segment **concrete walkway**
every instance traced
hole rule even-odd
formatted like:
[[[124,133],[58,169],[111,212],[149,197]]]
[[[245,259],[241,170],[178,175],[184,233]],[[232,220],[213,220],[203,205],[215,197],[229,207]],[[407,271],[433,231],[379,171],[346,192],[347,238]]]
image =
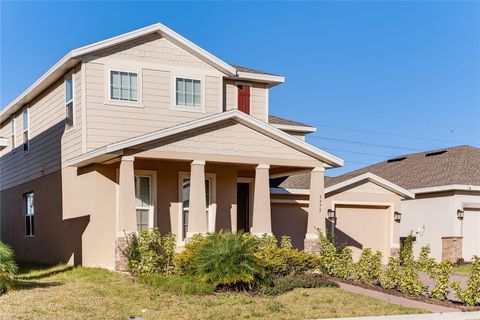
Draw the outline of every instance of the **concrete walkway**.
[[[468,275],[458,274],[452,274],[449,281],[451,282],[454,281],[459,281],[461,286],[464,287],[466,286],[466,283],[469,277]],[[433,288],[435,284],[426,273],[422,272],[419,272],[419,277],[422,282],[431,289]],[[450,288],[449,294],[448,295],[448,299],[452,301],[459,301],[459,300],[455,295],[454,291]]]
[[[379,291],[367,289],[360,287],[339,282],[338,281],[339,287],[347,291],[362,294],[376,299],[395,304],[398,304],[407,307],[415,308],[425,310],[436,313],[447,312],[451,312],[458,311],[458,309],[437,305],[409,299],[398,296],[387,294]]]
[[[381,319],[388,320],[480,320],[480,312],[449,312],[447,313],[442,313],[420,314],[401,315],[387,316],[359,317],[343,318],[331,318],[329,319],[342,320],[377,320]],[[328,320],[327,318],[322,320]]]

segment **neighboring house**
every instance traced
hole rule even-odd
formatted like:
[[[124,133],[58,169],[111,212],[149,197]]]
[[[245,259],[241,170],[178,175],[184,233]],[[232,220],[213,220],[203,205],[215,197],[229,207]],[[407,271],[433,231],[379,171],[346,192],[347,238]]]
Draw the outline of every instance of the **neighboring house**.
[[[326,214],[326,206],[320,206],[324,195],[324,169],[344,165],[342,160],[303,141],[303,136],[316,128],[269,115],[269,89],[284,82],[284,77],[226,63],[161,24],[154,25],[72,50],[18,97],[0,112],[0,139],[1,239],[14,247],[18,259],[45,262],[68,261],[89,266],[124,269],[125,262],[120,250],[125,244],[125,234],[155,227],[164,233],[175,233],[179,247],[194,234],[223,230],[243,230],[258,234],[274,233],[280,237],[290,221],[271,212],[269,181],[271,176],[283,176],[302,171],[311,173],[314,188],[303,197],[309,200],[300,235],[310,247]]]
[[[462,258],[467,261],[471,260],[474,255],[480,255],[480,149],[465,145],[455,147],[405,155],[366,167],[334,178],[326,178],[326,195],[330,187],[341,184],[366,174],[373,174],[388,180],[415,194],[415,199],[406,198],[400,204],[401,220],[401,236],[405,237],[411,233],[415,238],[414,249],[417,256],[421,247],[427,245],[431,247],[432,255],[438,259],[446,259],[454,261],[458,258]],[[289,179],[308,180],[306,176],[298,175]]]

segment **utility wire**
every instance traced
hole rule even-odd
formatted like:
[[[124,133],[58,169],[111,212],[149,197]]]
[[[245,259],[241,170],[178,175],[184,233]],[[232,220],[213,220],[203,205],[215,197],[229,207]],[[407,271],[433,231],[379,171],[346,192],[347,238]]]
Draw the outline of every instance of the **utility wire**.
[[[342,152],[356,154],[361,155],[374,156],[384,158],[391,158],[396,157],[391,155],[387,155],[372,153],[360,152],[345,150],[332,148],[326,147],[320,147],[320,148],[328,151],[329,150],[337,152]]]
[[[308,135],[308,137],[318,139],[335,141],[354,144],[366,145],[376,147],[380,147],[384,148],[395,149],[411,151],[422,151],[422,150],[414,148],[398,146],[387,145],[381,144],[372,143],[360,141],[341,139],[337,138],[320,136],[312,135]]]

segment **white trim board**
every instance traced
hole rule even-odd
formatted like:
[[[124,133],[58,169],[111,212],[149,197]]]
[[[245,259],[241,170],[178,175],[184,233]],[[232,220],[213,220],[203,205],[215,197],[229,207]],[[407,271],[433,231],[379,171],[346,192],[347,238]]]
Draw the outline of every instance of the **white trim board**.
[[[431,193],[437,192],[454,191],[480,191],[480,186],[472,185],[468,185],[454,184],[452,185],[445,185],[441,186],[429,187],[414,189],[410,189],[410,191],[416,194]]]
[[[272,138],[284,144],[308,155],[324,163],[329,166],[336,167],[343,166],[343,160],[290,135],[262,121],[237,110],[231,110],[229,111],[216,114],[172,127],[156,131],[104,146],[67,160],[67,166],[83,166],[95,162],[95,158],[111,154],[111,158],[117,157],[124,149],[151,142],[159,139],[163,139],[169,137],[216,123],[227,120],[234,120],[254,130]],[[104,161],[109,159],[101,159]]]
[[[277,128],[285,131],[298,132],[312,133],[317,131],[318,130],[314,127],[304,126],[286,125],[280,124],[270,124],[273,126]]]

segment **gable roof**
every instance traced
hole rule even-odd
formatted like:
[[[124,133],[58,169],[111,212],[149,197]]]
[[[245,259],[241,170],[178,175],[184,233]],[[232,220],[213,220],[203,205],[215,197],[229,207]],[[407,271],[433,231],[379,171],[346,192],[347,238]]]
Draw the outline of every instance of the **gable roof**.
[[[280,129],[289,131],[306,132],[315,132],[316,128],[303,123],[287,119],[272,115],[268,115],[268,123]]]
[[[480,148],[466,145],[454,147],[404,155],[350,172],[334,178],[326,178],[325,183],[327,187],[340,183],[369,172],[416,193],[429,190],[441,191],[461,188],[458,185],[467,186],[480,186]],[[309,174],[300,174],[283,179],[278,182],[278,186],[286,188],[309,188]]]
[[[124,149],[152,142],[161,139],[169,138],[173,136],[227,120],[234,120],[267,136],[308,155],[332,167],[338,167],[343,165],[343,160],[337,157],[315,147],[279,129],[272,126],[265,122],[248,115],[235,109],[229,111],[216,114],[168,128],[163,129],[107,145],[85,153],[66,161],[69,166],[84,166],[94,162],[98,159],[102,161],[108,160],[108,157],[113,158],[118,157],[119,153]]]
[[[6,120],[19,109],[33,99],[39,94],[46,89],[73,67],[80,62],[81,57],[100,50],[117,45],[155,33],[159,34],[167,39],[208,64],[224,73],[228,76],[267,82],[276,84],[284,82],[284,77],[257,71],[243,67],[239,69],[227,63],[160,23],[157,23],[152,25],[84,46],[70,51],[38,79],[29,87],[6,106],[0,113],[0,123]]]

